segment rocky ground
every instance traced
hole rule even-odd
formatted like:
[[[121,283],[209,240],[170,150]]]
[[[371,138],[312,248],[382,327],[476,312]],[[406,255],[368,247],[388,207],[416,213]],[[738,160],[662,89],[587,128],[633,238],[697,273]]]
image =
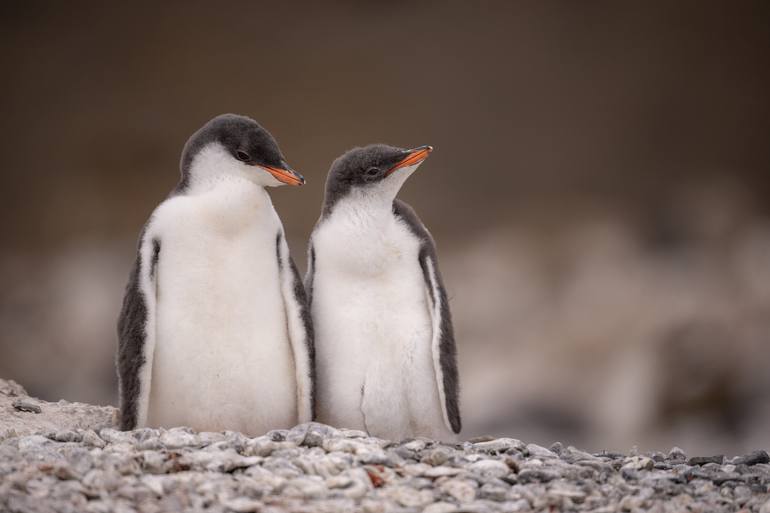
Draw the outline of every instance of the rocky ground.
[[[602,453],[592,454],[557,443],[547,448],[510,438],[474,439],[454,446],[423,439],[395,442],[369,437],[364,433],[311,423],[253,438],[235,432],[197,433],[185,428],[119,431],[114,428],[115,409],[67,402],[49,403],[28,397],[18,384],[0,380],[0,512],[144,512],[179,511],[243,512],[326,511],[400,512],[593,511],[721,512],[734,511],[770,513],[770,456],[763,450],[730,459],[722,456],[690,457],[677,448],[665,453],[635,454]]]

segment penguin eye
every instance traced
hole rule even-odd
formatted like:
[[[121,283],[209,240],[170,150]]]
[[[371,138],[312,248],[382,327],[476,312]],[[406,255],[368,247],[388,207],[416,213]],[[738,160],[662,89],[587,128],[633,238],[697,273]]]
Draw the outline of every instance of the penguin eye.
[[[241,161],[246,162],[250,161],[250,156],[246,153],[242,151],[238,150],[236,153],[236,158]]]
[[[365,172],[367,176],[371,177],[376,176],[380,172],[379,168],[375,167],[369,167]]]

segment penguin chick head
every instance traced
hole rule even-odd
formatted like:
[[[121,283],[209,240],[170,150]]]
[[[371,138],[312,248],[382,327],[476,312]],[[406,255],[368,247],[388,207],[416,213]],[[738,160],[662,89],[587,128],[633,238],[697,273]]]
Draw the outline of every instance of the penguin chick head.
[[[225,178],[234,176],[244,178],[260,186],[303,185],[306,180],[289,166],[272,135],[254,120],[248,117],[232,114],[223,114],[212,119],[190,137],[184,147],[180,164],[182,176],[178,189],[184,190],[198,183],[214,183]]]
[[[339,199],[351,194],[361,194],[368,197],[379,196],[388,201],[392,201],[406,180],[428,156],[433,149],[431,146],[423,146],[411,149],[405,149],[382,144],[375,144],[367,146],[351,149],[333,162],[327,177],[325,206],[327,213]]]

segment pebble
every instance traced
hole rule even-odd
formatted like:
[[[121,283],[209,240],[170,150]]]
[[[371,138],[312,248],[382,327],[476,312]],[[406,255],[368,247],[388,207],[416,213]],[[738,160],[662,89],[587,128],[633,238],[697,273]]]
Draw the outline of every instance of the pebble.
[[[450,459],[454,452],[453,450],[445,447],[438,447],[431,450],[423,460],[423,462],[431,465],[438,466],[442,465]]]
[[[669,458],[673,460],[686,460],[686,455],[684,451],[680,448],[678,447],[673,447],[669,452]]]
[[[61,430],[53,433],[49,438],[58,442],[64,442],[62,443],[71,442],[81,442],[83,438],[83,434],[70,430]]]
[[[593,454],[556,442],[548,448],[510,438],[485,437],[453,446],[422,438],[393,442],[370,437],[359,431],[337,429],[317,423],[308,423],[286,430],[275,430],[263,436],[249,437],[236,432],[198,433],[186,428],[148,429],[124,432],[113,429],[54,429],[22,437],[11,433],[0,440],[0,511],[158,513],[177,510],[248,513],[361,511],[371,513],[477,513],[545,511],[716,512],[769,513],[770,457],[762,450],[728,460],[721,456],[686,456],[682,449],[644,454],[635,450],[628,454],[601,452]]]
[[[602,460],[601,459],[589,453],[579,450],[572,446],[570,446],[566,449],[561,451],[560,456],[567,461],[573,462],[588,461],[598,462]]]
[[[624,460],[621,469],[634,470],[636,471],[641,470],[652,470],[654,465],[653,459],[647,457],[639,456],[632,456]]]
[[[25,436],[18,439],[18,448],[20,452],[34,452],[38,451],[40,447],[50,443],[50,440],[46,437],[39,435],[28,435],[30,436]]]
[[[93,447],[101,448],[105,447],[106,443],[103,439],[98,436],[94,431],[90,430],[85,430],[82,435],[82,442],[87,445]]]
[[[18,411],[23,412],[31,413],[40,414],[42,411],[41,407],[37,404],[29,400],[21,399],[16,399],[12,404],[13,408]]]
[[[502,511],[513,513],[523,512],[531,510],[530,504],[527,500],[523,499],[517,499],[519,500],[503,503]]]
[[[476,489],[477,487],[473,481],[458,479],[450,479],[440,484],[439,489],[453,498],[461,504],[470,502],[474,500],[476,496]]]
[[[482,485],[478,493],[479,498],[486,499],[499,502],[503,501],[507,498],[508,488],[504,486],[497,485],[489,483],[485,483],[487,484]]]
[[[541,459],[556,458],[559,456],[552,451],[544,447],[534,444],[527,444],[526,448],[530,456],[536,457]]]
[[[577,503],[580,503],[584,501],[586,497],[586,493],[582,489],[575,485],[564,482],[557,481],[549,487],[548,492],[551,495],[563,498],[567,498]]]
[[[495,439],[472,444],[473,449],[481,452],[492,453],[499,453],[508,452],[512,450],[523,452],[526,447],[524,443],[519,440],[511,438],[498,438],[500,439]]]
[[[424,470],[421,475],[431,478],[436,478],[450,476],[454,476],[464,472],[464,470],[459,468],[450,467],[444,466],[435,467]]]
[[[751,466],[759,464],[766,464],[770,463],[770,455],[764,450],[757,450],[747,455],[736,458],[733,462],[736,465],[744,465]]]
[[[183,428],[173,428],[161,434],[159,442],[168,449],[177,449],[185,447],[192,447],[200,445],[200,438]]]
[[[228,510],[237,513],[247,513],[258,512],[263,509],[264,505],[259,501],[243,497],[233,499],[229,500],[224,503],[224,507]]]
[[[423,450],[426,446],[426,442],[418,439],[419,440],[412,440],[408,442],[402,444],[402,447],[410,451],[419,451]]]
[[[321,478],[317,476],[306,476],[304,477],[299,477],[289,480],[283,489],[281,494],[291,497],[300,497],[304,499],[318,499],[323,497],[328,490]]]
[[[502,477],[507,475],[510,471],[508,465],[498,460],[482,460],[470,464],[468,468],[471,472],[490,477]]]
[[[429,505],[424,509],[423,508],[423,513],[452,513],[458,511],[458,509],[456,505],[446,502],[436,502]]]
[[[718,465],[722,464],[724,460],[724,455],[717,455],[715,456],[710,456],[692,457],[687,461],[689,465],[694,466],[698,466],[705,465],[710,463],[714,463]]]
[[[554,471],[545,469],[522,469],[518,475],[518,479],[522,482],[549,482],[560,477],[560,474]]]

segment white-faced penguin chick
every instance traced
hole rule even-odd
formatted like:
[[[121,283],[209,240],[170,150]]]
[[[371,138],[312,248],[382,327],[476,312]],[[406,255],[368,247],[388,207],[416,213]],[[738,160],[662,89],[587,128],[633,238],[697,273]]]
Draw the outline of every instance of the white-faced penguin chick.
[[[395,197],[405,181],[428,156],[433,149],[429,146],[406,150],[385,145],[373,145],[349,151],[336,160],[329,171],[322,214],[312,234],[308,254],[308,271],[305,282],[316,335],[318,420],[335,426],[365,430],[372,435],[393,440],[421,436],[451,441],[461,429],[456,349],[448,301],[439,270],[435,246],[431,236],[412,208]]]
[[[313,334],[304,290],[289,252],[281,222],[265,189],[285,184],[301,186],[305,179],[289,167],[272,135],[249,117],[227,114],[212,119],[188,139],[181,156],[181,181],[171,195],[156,208],[140,235],[137,258],[127,286],[118,325],[119,345],[117,360],[119,380],[121,428],[186,426],[205,431],[236,430],[253,436],[311,420],[313,413]]]

